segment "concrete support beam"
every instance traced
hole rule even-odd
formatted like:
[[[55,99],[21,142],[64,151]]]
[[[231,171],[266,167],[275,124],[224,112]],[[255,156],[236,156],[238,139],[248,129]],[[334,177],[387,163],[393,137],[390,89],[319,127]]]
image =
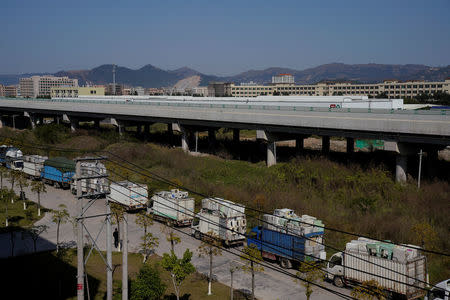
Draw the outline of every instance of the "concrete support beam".
[[[322,152],[327,153],[331,152],[330,151],[330,137],[328,136],[323,136],[322,139]]]
[[[233,146],[232,144],[233,151],[233,155],[235,159],[240,159],[240,129],[233,129]]]
[[[347,137],[346,142],[347,153],[352,154],[350,153],[354,153],[354,142],[355,144],[354,138],[348,138]]]
[[[173,146],[174,142],[173,127],[172,123],[168,123],[170,124],[167,124],[168,140],[169,144]]]
[[[94,128],[99,129],[100,127],[100,120],[99,119],[95,119],[94,122]]]
[[[181,132],[182,133],[181,138],[181,147],[184,152],[188,153],[189,151],[189,146],[188,142],[189,138],[187,130],[184,129],[184,128],[180,128],[182,129]]]
[[[406,182],[407,178],[407,157],[406,155],[398,154],[396,157],[396,177],[395,177],[397,182]]]
[[[138,135],[141,135],[142,131],[142,127],[139,123],[136,127],[136,131]]]
[[[147,137],[150,133],[150,124],[146,123],[145,125],[144,123],[144,133]]]
[[[269,167],[276,164],[276,143],[275,141],[271,141],[267,143],[267,166]]]
[[[215,153],[216,141],[215,129],[208,129],[208,138],[209,148],[209,152],[214,153]]]
[[[304,137],[300,137],[296,138],[296,153],[299,154],[304,150]]]
[[[79,123],[78,119],[72,118],[70,120],[71,131],[74,132],[75,132],[78,127]]]
[[[35,129],[36,125],[36,120],[35,116],[31,113],[25,111],[24,114],[24,116],[29,118],[30,120],[30,122],[32,129]],[[13,120],[14,121],[14,115],[13,117],[12,116]],[[13,127],[15,127],[15,124],[13,124]],[[16,122],[14,122],[12,122],[14,123]]]

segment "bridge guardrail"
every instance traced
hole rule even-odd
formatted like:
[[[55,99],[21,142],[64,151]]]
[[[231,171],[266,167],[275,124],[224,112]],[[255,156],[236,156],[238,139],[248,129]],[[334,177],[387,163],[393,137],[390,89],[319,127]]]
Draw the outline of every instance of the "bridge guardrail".
[[[150,101],[140,100],[128,101],[108,99],[109,100],[97,100],[66,98],[56,98],[52,99],[44,98],[18,98],[0,97],[0,100],[10,100],[15,101],[19,100],[24,101],[37,101],[46,102],[69,103],[81,103],[104,104],[131,105],[145,105],[156,106],[179,107],[217,108],[228,109],[266,110],[273,111],[273,110],[288,111],[330,112],[335,113],[365,113],[388,114],[415,115],[450,115],[450,111],[446,110],[395,110],[377,109],[345,108],[336,108],[318,107],[283,105],[257,105],[249,103],[241,104],[222,104],[212,103],[208,104],[170,101]]]

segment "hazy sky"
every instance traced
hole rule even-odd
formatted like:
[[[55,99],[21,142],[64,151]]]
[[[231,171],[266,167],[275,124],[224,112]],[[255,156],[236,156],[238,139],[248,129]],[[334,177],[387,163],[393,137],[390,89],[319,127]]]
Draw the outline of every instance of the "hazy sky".
[[[102,64],[113,63],[132,68],[139,68],[146,64],[151,64],[164,69],[172,69],[187,66],[208,74],[227,75],[251,69],[261,69],[274,66],[302,69],[330,62],[355,63],[423,64],[437,66],[450,64],[450,0],[414,1],[349,0],[311,1],[243,1],[192,1],[150,0],[136,1],[94,0],[88,1],[2,0],[0,7],[0,74],[9,74],[29,72],[55,72],[61,70],[92,68]]]

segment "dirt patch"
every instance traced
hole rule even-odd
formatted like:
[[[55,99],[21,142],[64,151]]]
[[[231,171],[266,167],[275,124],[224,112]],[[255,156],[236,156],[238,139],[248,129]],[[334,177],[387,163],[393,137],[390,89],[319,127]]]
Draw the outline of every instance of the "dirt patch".
[[[91,150],[95,150],[103,148],[106,143],[106,141],[100,138],[91,136],[76,136],[57,146],[64,148],[75,149]]]

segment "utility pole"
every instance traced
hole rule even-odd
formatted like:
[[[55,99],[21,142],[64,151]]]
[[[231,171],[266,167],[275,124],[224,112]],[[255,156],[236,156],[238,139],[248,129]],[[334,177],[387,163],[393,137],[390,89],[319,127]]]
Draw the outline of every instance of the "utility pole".
[[[84,291],[85,291],[84,280],[86,280],[86,287],[88,287],[88,279],[85,273],[85,266],[94,248],[97,250],[107,267],[107,271],[111,272],[110,277],[107,273],[107,287],[111,287],[107,292],[108,300],[112,298],[112,288],[111,237],[110,210],[108,202],[106,205],[106,214],[88,215],[86,213],[95,201],[101,196],[105,197],[108,192],[104,189],[105,183],[103,182],[109,176],[105,173],[101,173],[99,169],[94,175],[83,175],[82,162],[94,161],[95,162],[106,159],[105,157],[86,157],[84,158],[76,158],[76,172],[75,177],[77,189],[77,193],[76,194],[79,205],[79,214],[76,219],[77,223],[77,300],[85,300]],[[104,223],[106,223],[107,243],[107,257],[110,259],[105,259],[98,246],[97,241],[101,231],[97,235],[95,240],[84,224],[84,219],[91,218],[106,216]],[[90,179],[98,179],[101,183],[96,185],[94,191],[83,194],[83,183],[85,186],[87,192],[90,188],[89,183]],[[92,244],[85,258],[83,236],[86,231],[88,239]],[[88,204],[84,205],[83,198],[89,198]]]
[[[112,236],[111,215],[110,204],[108,198],[106,201],[106,214],[107,212],[106,221],[106,232],[107,238],[106,236],[107,250],[107,265],[106,269],[107,275],[107,300],[112,300],[113,283],[112,274]]]
[[[419,161],[418,178],[418,188],[420,189],[421,174],[422,160],[423,152],[421,148],[419,154],[418,152],[419,157]]]
[[[79,215],[77,221],[77,300],[84,300],[84,264],[83,241],[83,226],[84,226],[82,217],[83,213],[83,203],[81,183],[81,161],[76,161],[76,169],[77,191],[77,199],[79,203]]]
[[[116,95],[116,88],[115,73],[115,64],[113,64],[113,71],[112,69],[113,77],[113,95]]]
[[[122,228],[123,232],[122,239],[123,237],[123,248],[122,269],[122,300],[128,300],[128,213],[129,212],[125,211],[123,217],[123,224]]]

